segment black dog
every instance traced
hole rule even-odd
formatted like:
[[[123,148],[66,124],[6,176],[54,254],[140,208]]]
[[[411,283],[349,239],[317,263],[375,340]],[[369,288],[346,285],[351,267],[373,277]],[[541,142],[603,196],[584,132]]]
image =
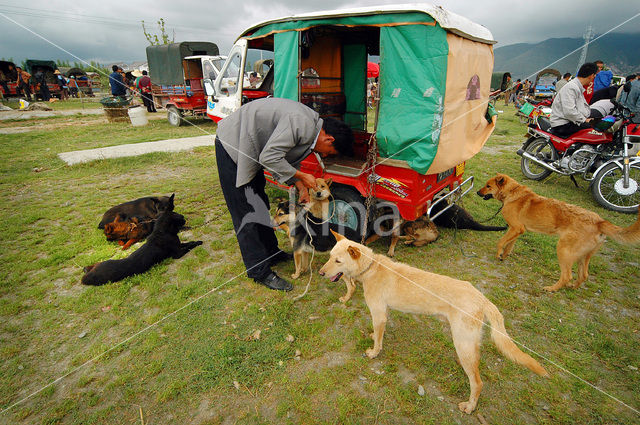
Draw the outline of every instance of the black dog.
[[[130,221],[131,218],[135,217],[142,222],[155,219],[163,212],[169,210],[173,210],[174,204],[174,193],[169,197],[165,196],[161,197],[144,197],[117,205],[107,210],[103,216],[101,221],[98,226],[99,229],[103,229],[106,223],[110,223],[114,221],[119,214],[122,221]]]
[[[486,226],[477,222],[466,210],[454,203],[449,209],[433,220],[436,225],[440,227],[462,229],[467,229],[479,231],[499,231],[506,230],[507,227],[501,226]],[[431,214],[431,217],[448,205],[443,201],[433,207]]]
[[[118,260],[109,260],[84,268],[85,274],[82,279],[82,284],[89,285],[101,285],[110,281],[115,282],[132,275],[146,272],[154,265],[168,258],[178,259],[197,246],[202,244],[202,241],[181,243],[177,234],[185,223],[185,218],[180,214],[173,212],[172,204],[170,209],[162,213],[156,221],[153,231],[145,244],[127,258]]]

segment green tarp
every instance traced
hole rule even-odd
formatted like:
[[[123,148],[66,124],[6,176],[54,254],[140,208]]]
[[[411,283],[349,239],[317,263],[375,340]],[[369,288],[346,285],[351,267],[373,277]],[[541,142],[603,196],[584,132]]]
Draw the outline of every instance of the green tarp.
[[[184,74],[182,64],[183,58],[188,56],[203,55],[209,55],[214,56],[219,55],[219,50],[216,44],[209,42],[188,42],[182,42],[163,45],[149,46],[146,48],[146,52],[150,76],[154,84],[163,85],[175,85],[184,84]]]
[[[426,173],[436,155],[442,122],[446,81],[448,56],[448,47],[445,30],[438,26],[410,26],[383,27],[380,31],[380,81],[381,99],[377,137],[380,156],[407,161],[412,168],[420,173]]]
[[[353,129],[365,131],[366,127],[366,96],[367,56],[366,45],[362,44],[348,44],[343,46],[343,59],[344,89],[346,100],[346,105],[345,122]]]
[[[294,31],[288,31],[290,32],[276,33],[274,39],[274,62],[275,66],[274,85],[274,97],[285,98],[298,101],[298,41],[299,33]]]
[[[376,25],[384,25],[410,23],[430,23],[434,22],[433,18],[423,13],[416,12],[396,13],[381,13],[376,15],[362,16],[335,17],[322,19],[312,18],[301,20],[295,20],[270,24],[261,27],[254,33],[248,36],[250,39],[262,37],[275,31],[279,32],[283,31],[300,30],[310,26],[331,25],[357,26]]]

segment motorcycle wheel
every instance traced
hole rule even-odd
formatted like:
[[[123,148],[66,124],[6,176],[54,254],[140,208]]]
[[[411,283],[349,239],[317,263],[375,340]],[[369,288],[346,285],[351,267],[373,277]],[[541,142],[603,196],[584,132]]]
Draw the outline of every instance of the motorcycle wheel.
[[[640,201],[640,193],[639,189],[640,181],[640,164],[631,164],[629,170],[629,188],[623,188],[623,170],[614,163],[610,163],[598,172],[594,178],[591,187],[592,194],[597,202],[605,208],[620,212],[629,213],[633,213],[637,212]]]
[[[524,151],[539,159],[549,162],[557,161],[557,154],[551,143],[542,137],[531,139],[524,147]],[[526,178],[539,181],[544,179],[550,175],[552,171],[547,169],[524,157],[521,157],[521,169]]]

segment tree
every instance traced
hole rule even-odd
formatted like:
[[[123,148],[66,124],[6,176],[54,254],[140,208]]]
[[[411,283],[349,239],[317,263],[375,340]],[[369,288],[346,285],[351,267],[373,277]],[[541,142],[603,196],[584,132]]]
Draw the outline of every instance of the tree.
[[[175,30],[172,30],[172,37],[170,38],[166,31],[165,26],[165,22],[163,18],[160,18],[157,22],[160,32],[159,36],[156,34],[152,34],[146,30],[144,19],[142,22],[142,26],[143,32],[150,45],[154,45],[169,44],[175,42]]]

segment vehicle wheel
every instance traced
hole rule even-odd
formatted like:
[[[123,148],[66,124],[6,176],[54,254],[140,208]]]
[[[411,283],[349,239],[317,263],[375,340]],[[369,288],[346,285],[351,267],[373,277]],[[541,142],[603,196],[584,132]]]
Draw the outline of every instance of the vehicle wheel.
[[[629,174],[629,187],[624,189],[623,182],[623,170],[614,163],[610,163],[598,172],[594,178],[591,186],[592,194],[597,202],[605,208],[620,212],[629,213],[633,213],[637,212],[640,202],[640,193],[639,189],[640,181],[640,164],[634,164],[630,165]]]
[[[542,137],[531,139],[525,146],[524,151],[537,158],[547,162],[551,162],[557,160],[557,153],[551,143]],[[534,180],[542,180],[551,174],[553,172],[524,157],[521,158],[521,169],[523,174],[528,178]]]
[[[173,126],[179,127],[183,124],[182,115],[180,111],[177,107],[173,106],[169,106],[167,109],[167,118],[169,123]]]
[[[329,213],[331,222],[342,226],[346,226],[360,232],[360,234],[367,233],[363,231],[366,211],[365,199],[361,194],[354,189],[347,186],[339,185],[335,185],[331,187],[333,199],[330,203]]]

